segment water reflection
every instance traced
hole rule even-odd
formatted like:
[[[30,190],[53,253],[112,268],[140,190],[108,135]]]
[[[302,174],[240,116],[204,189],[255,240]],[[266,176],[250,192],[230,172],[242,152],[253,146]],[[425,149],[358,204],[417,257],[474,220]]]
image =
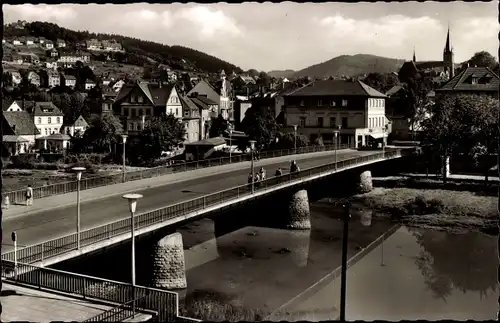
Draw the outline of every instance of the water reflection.
[[[419,230],[411,229],[412,233],[416,238],[422,249],[416,259],[415,263],[422,272],[426,284],[436,297],[445,299],[451,295],[453,291],[457,289],[465,293],[469,291],[476,292],[483,298],[494,292],[497,284],[496,252],[495,239],[490,236],[479,233],[457,234],[440,232],[428,230]]]

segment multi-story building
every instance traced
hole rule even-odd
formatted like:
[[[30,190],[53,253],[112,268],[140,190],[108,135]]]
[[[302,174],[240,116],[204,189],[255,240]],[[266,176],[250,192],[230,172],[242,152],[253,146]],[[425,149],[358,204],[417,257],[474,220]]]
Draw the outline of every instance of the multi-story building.
[[[40,77],[36,72],[32,71],[30,71],[27,76],[28,81],[32,84],[38,87],[40,87],[41,83]]]
[[[82,136],[86,130],[89,126],[87,122],[83,117],[82,114],[75,119],[64,123],[63,126],[62,133],[67,135],[74,136],[78,133]]]
[[[498,99],[499,97],[498,91],[500,84],[499,76],[490,69],[486,67],[468,67],[458,74],[441,87],[435,91],[437,96],[441,95],[468,94],[487,95]]]
[[[55,133],[60,133],[61,128],[63,124],[63,120],[64,114],[51,102],[36,102],[33,111],[33,116],[35,125],[39,131],[41,136],[48,136]]]
[[[59,53],[59,56],[58,63],[66,67],[72,67],[75,63],[79,61],[83,63],[89,63],[90,61],[90,54],[85,52],[67,52],[65,53]]]
[[[86,46],[87,50],[93,51],[97,51],[101,50],[101,43],[99,40],[95,39],[91,39],[91,40],[86,41]]]
[[[68,87],[73,88],[76,86],[76,77],[72,75],[66,74],[67,75],[62,75],[61,78],[62,84],[63,84]]]
[[[150,116],[159,116],[163,114],[173,113],[176,117],[182,117],[182,106],[179,100],[177,92],[173,84],[150,83],[138,81],[132,84],[126,84],[120,90],[113,104],[113,110],[115,115],[121,116],[125,128],[131,136],[136,135],[143,130],[146,123]]]
[[[297,133],[308,136],[312,142],[321,136],[324,142],[334,142],[334,130],[339,130],[339,141],[343,144],[349,144],[357,147],[369,145],[374,141],[380,141],[386,138],[386,128],[389,124],[385,114],[385,95],[372,88],[360,81],[332,80],[323,80],[313,82],[284,96],[285,102],[283,107],[284,117],[284,128],[289,132],[294,132],[294,125],[298,126]]]
[[[7,148],[11,154],[16,155],[20,153],[28,153],[35,144],[35,137],[40,134],[33,122],[32,116],[27,111],[3,111],[2,127],[3,143]]]
[[[58,48],[62,48],[66,47],[66,44],[64,40],[60,39],[58,39],[56,43]]]
[[[199,95],[196,93],[188,98],[198,107],[200,117],[199,126],[199,139],[197,140],[202,140],[208,138],[211,118],[216,118],[219,110],[217,102],[214,102],[207,97],[203,95]]]

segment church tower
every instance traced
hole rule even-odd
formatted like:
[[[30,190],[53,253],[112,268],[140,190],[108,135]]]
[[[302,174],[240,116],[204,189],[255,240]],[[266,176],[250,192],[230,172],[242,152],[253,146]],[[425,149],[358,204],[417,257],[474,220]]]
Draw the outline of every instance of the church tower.
[[[454,74],[454,66],[453,59],[454,55],[453,50],[450,43],[450,30],[448,26],[448,29],[446,41],[446,42],[443,54],[443,58],[444,68],[445,71],[448,75],[449,79],[453,78]]]
[[[416,57],[415,48],[414,46],[413,57],[413,62],[416,63]]]
[[[226,78],[226,75],[224,70],[223,69],[220,75],[222,80],[221,81],[221,88],[220,97],[219,108],[219,112],[223,117],[223,118],[227,120],[229,116],[230,104],[230,86],[229,82]]]

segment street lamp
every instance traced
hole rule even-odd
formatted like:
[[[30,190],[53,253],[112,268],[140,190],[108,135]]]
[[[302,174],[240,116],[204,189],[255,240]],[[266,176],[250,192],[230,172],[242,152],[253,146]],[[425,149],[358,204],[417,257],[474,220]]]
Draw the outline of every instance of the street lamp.
[[[298,125],[293,125],[294,129],[294,145],[295,155],[297,152],[297,129]]]
[[[344,209],[343,237],[342,248],[342,256],[341,279],[341,284],[340,315],[340,321],[345,323],[346,299],[346,290],[347,268],[347,253],[349,225],[349,221],[351,217],[350,210],[350,202],[346,201],[342,206]]]
[[[250,143],[251,155],[251,172],[252,174],[251,189],[252,195],[254,192],[254,183],[255,179],[254,170],[254,152],[256,140],[250,140],[249,143]]]
[[[133,312],[135,315],[135,285],[136,281],[135,266],[135,223],[134,218],[138,200],[144,196],[140,194],[133,193],[131,194],[126,194],[121,197],[128,200],[128,201],[131,218],[131,273],[133,292]]]
[[[335,171],[337,171],[337,159],[338,141],[338,134],[339,136],[341,126],[338,126],[338,129],[337,129],[333,131],[335,138]]]
[[[85,171],[85,167],[73,167],[72,169],[75,173],[76,171],[77,181],[77,248],[79,251],[80,247],[80,185],[82,173]]]
[[[229,155],[230,159],[229,161],[231,164],[232,150],[232,137],[233,129],[231,125],[229,125],[229,131],[228,129],[230,142],[229,149]]]
[[[121,137],[122,137],[123,155],[123,159],[122,176],[122,182],[125,182],[125,176],[126,158],[126,143],[128,135],[126,134],[122,134]]]
[[[389,122],[384,126],[383,131],[383,136],[382,140],[383,138],[382,146],[383,158],[385,158],[385,141],[386,133],[388,130],[388,129],[390,122]]]

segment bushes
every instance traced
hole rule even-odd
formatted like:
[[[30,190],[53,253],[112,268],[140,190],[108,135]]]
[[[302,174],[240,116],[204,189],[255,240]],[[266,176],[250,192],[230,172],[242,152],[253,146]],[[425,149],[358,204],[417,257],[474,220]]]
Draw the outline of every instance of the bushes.
[[[103,159],[107,157],[100,154],[92,153],[86,153],[84,154],[69,154],[65,156],[64,161],[65,164],[90,163],[91,164],[102,164]]]
[[[21,155],[16,155],[11,157],[12,164],[11,165],[12,168],[29,169],[34,169],[34,165],[38,162],[37,155],[33,154],[25,154]]]
[[[419,195],[412,200],[408,201],[404,204],[404,210],[406,214],[416,215],[435,214],[442,213],[445,207],[443,202],[437,198],[433,198],[427,199],[424,197]]]

